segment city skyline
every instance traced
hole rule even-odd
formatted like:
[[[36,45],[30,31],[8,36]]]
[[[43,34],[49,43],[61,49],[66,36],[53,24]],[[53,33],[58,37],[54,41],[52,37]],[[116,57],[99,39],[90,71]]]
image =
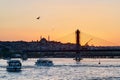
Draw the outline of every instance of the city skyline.
[[[32,0],[19,0],[21,1],[15,0],[11,0],[13,1],[7,0],[1,0],[0,3],[0,13],[1,11],[0,20],[0,41],[12,41],[23,40],[28,41],[35,40],[39,40],[39,38],[42,34],[43,37],[47,37],[49,35],[51,36],[52,40],[55,40],[68,34],[73,32],[77,29],[79,29],[94,36],[104,39],[117,44],[118,47],[120,44],[120,36],[119,38],[120,31],[119,33],[120,27],[120,14],[119,16],[120,10],[120,1],[118,0],[74,0],[76,1],[70,0],[44,0],[45,1],[39,0],[34,1]],[[40,20],[36,19],[39,15],[40,16]],[[71,38],[71,40],[73,39],[75,38]]]

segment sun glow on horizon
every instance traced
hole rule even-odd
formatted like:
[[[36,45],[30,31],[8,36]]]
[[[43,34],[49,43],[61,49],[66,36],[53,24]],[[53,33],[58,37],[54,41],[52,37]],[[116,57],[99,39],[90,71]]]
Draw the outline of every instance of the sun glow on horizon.
[[[98,45],[102,44],[120,46],[120,36],[119,38],[120,30],[120,7],[120,0],[71,0],[45,0],[43,1],[39,0],[35,1],[31,0],[19,0],[21,1],[15,0],[11,0],[13,1],[7,0],[1,0],[0,3],[0,13],[1,11],[0,20],[0,41],[16,41],[21,40],[25,41],[40,40],[40,36],[47,38],[48,34],[51,38],[51,40],[60,41],[65,43],[68,42],[75,43],[75,33],[74,33],[76,29],[79,29],[87,33],[89,33],[96,37],[101,38],[99,40],[94,37],[95,39],[92,40],[88,43],[91,45],[97,44],[97,42],[101,42],[102,41],[106,43],[102,43],[98,44]],[[81,44],[83,45],[92,38],[90,36],[84,35],[84,37],[82,33]],[[40,20],[35,19],[39,16],[40,16]],[[118,44],[113,44],[116,43]]]

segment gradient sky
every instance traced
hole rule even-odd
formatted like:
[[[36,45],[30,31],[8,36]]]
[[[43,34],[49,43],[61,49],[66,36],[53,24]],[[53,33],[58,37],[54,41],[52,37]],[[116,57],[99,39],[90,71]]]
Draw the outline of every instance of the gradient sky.
[[[80,29],[82,31],[90,34],[97,37],[107,40],[111,42],[116,43],[116,45],[120,45],[120,0],[0,0],[0,40],[2,41],[6,40],[5,41],[11,40],[9,41],[23,40],[28,41],[35,40],[39,40],[40,36],[46,37],[49,35],[50,35],[52,40],[58,39],[61,37],[74,32],[76,29]],[[39,16],[41,17],[40,20],[37,20],[36,17]]]

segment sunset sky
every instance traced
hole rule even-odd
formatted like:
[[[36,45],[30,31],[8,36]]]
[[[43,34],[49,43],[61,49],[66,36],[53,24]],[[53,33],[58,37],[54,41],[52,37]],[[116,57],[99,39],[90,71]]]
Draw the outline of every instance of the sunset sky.
[[[81,31],[100,38],[112,42],[117,44],[115,45],[120,45],[120,0],[0,0],[0,41],[11,41],[24,40],[26,41],[39,40],[41,35],[47,38],[48,35],[50,35],[51,40],[56,40],[60,38],[69,34],[73,34],[76,29],[80,29]],[[40,19],[39,20],[35,19],[39,16],[40,16]],[[75,38],[71,38],[70,40],[71,40]]]

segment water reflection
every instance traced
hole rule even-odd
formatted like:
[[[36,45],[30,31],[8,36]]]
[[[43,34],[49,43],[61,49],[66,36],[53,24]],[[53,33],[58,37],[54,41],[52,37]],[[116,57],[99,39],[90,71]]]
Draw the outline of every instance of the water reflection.
[[[48,67],[39,66],[35,66],[36,59],[30,59],[27,61],[22,62],[23,68],[22,66],[22,71],[19,73],[10,73],[6,71],[6,61],[4,60],[0,60],[0,80],[31,80],[80,80],[78,79],[85,80],[116,80],[120,80],[120,76],[119,78],[120,72],[120,62],[119,64],[120,59],[101,59],[101,64],[98,64],[99,60],[100,59],[84,59],[79,63],[78,61],[77,63],[72,59],[68,58],[68,59],[51,58],[50,60],[52,60],[54,64],[54,66]]]

